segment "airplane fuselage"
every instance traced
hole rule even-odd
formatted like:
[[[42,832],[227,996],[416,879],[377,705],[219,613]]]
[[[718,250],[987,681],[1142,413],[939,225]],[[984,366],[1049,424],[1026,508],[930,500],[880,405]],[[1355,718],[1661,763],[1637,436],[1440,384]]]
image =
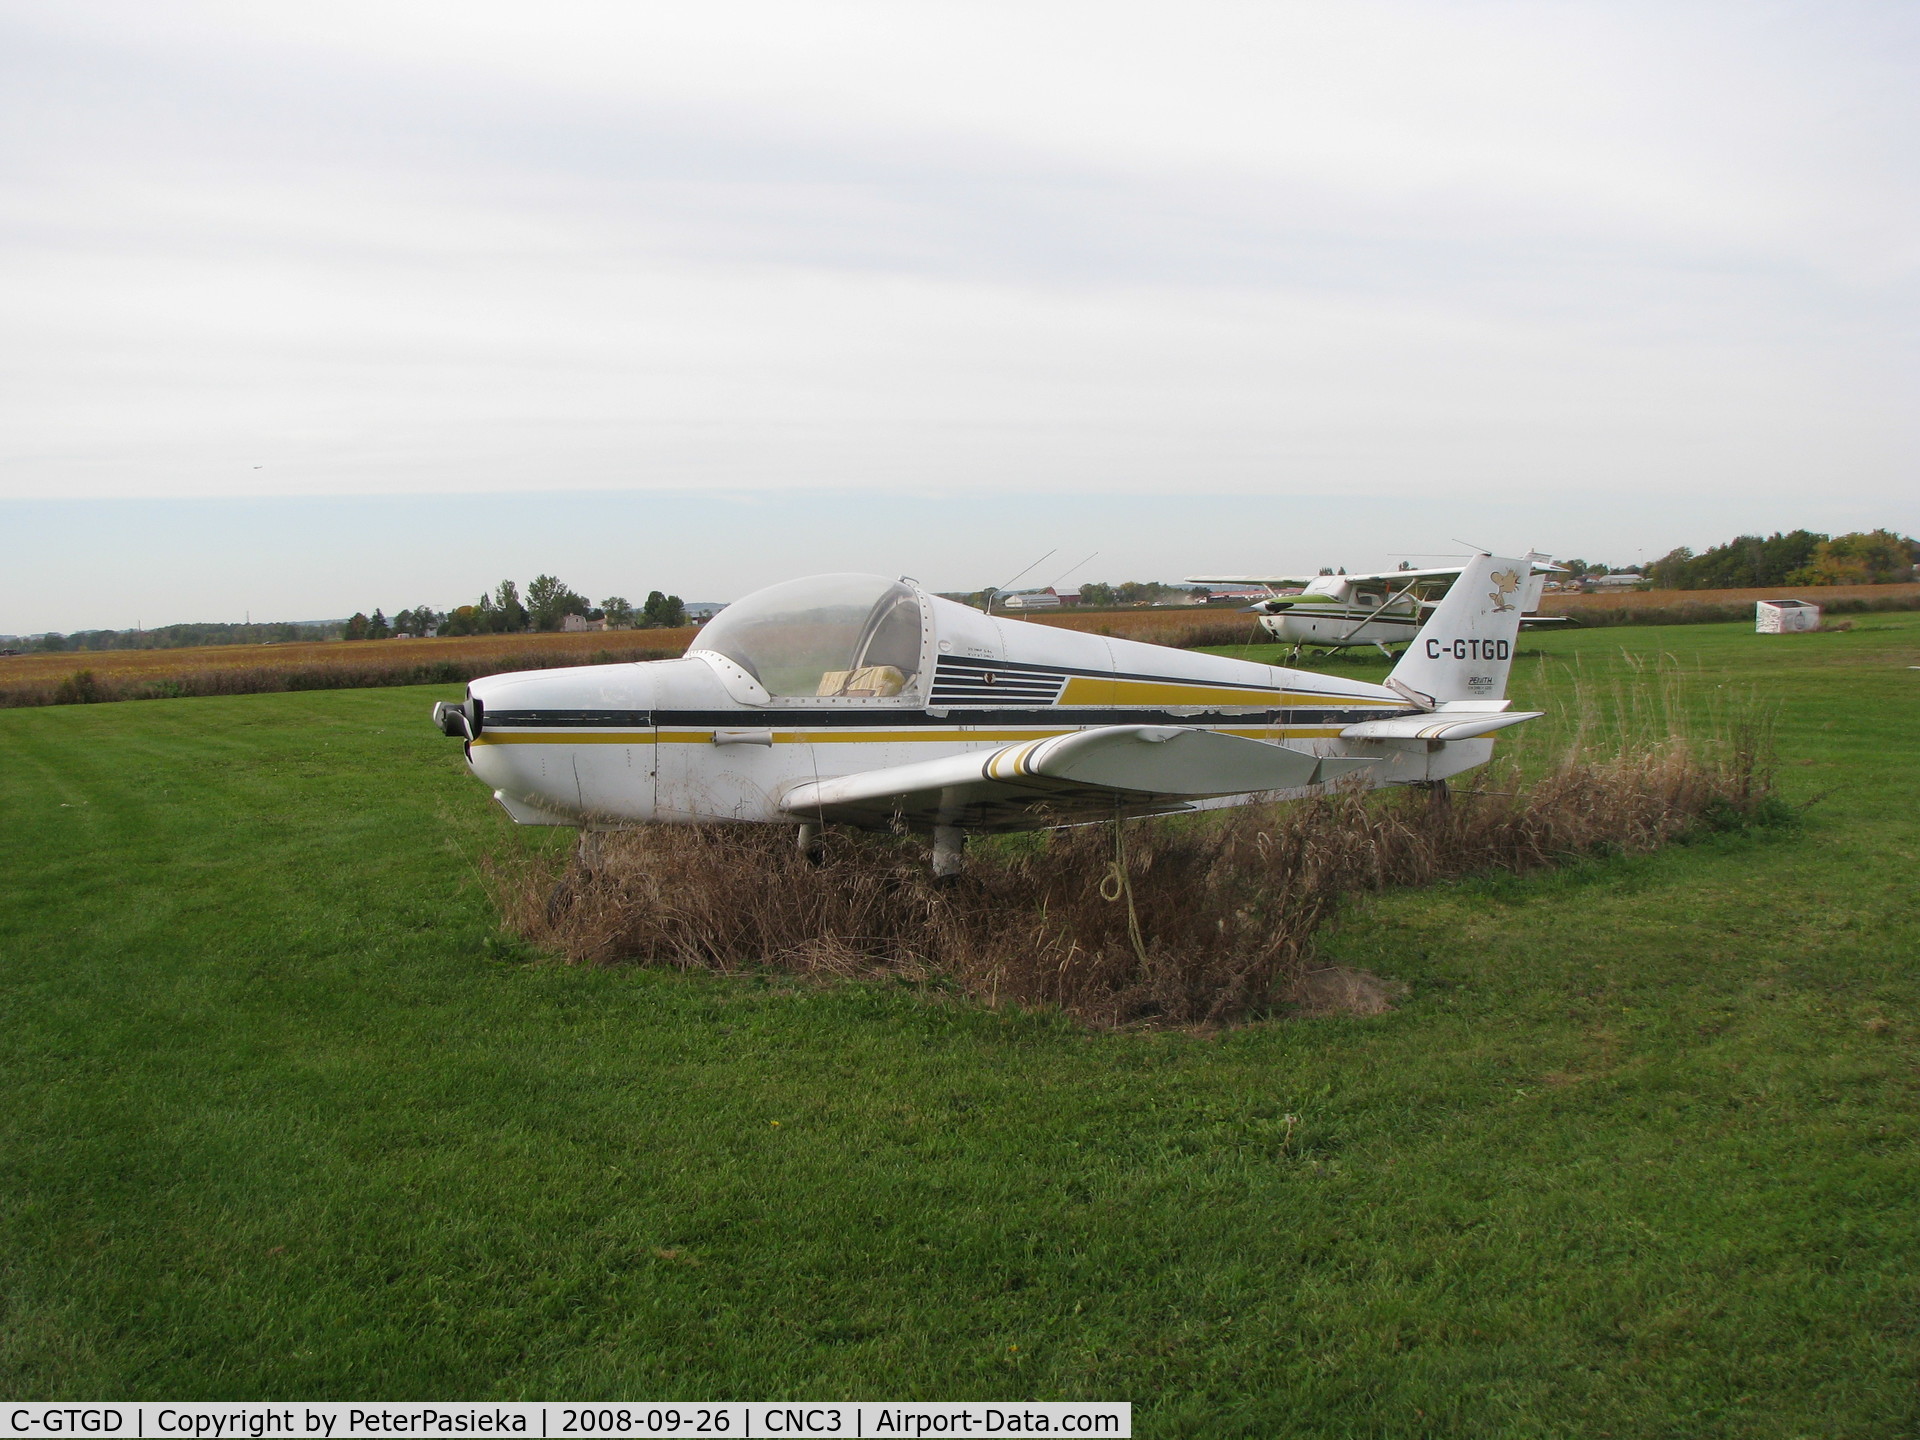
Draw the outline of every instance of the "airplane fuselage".
[[[1093,729],[1138,726],[1209,730],[1313,754],[1371,760],[1363,773],[1371,785],[1437,780],[1486,761],[1491,740],[1343,739],[1342,730],[1357,723],[1420,713],[1406,696],[1384,686],[986,615],[913,588],[890,644],[891,663],[860,668],[870,649],[836,667],[783,673],[705,647],[705,632],[683,659],[496,675],[469,686],[469,766],[522,823],[599,827],[655,822],[750,821],[794,823],[786,798],[803,785]],[[1255,798],[1233,796],[1159,808],[1198,808]],[[876,676],[866,693],[849,693],[848,679]]]

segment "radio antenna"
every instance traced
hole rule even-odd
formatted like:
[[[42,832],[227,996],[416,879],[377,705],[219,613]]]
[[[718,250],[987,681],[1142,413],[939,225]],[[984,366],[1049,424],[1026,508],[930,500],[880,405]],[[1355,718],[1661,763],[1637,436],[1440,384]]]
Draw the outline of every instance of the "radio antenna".
[[[1097,549],[1084,558],[1059,576],[1051,583],[1056,585],[1073,573],[1087,564],[1100,553]]]

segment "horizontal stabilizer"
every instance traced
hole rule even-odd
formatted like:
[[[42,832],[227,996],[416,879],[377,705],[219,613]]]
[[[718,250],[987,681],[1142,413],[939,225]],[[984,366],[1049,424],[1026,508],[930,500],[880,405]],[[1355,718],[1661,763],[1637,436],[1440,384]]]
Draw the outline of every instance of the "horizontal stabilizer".
[[[1450,714],[1444,709],[1433,713],[1403,716],[1363,722],[1344,727],[1340,738],[1353,740],[1412,739],[1445,741],[1472,739],[1540,716],[1546,712],[1519,712]]]
[[[899,818],[909,823],[971,825],[1047,824],[1078,817],[1149,814],[1187,808],[1193,800],[1307,788],[1374,762],[1370,759],[1324,758],[1289,747],[1205,730],[1180,727],[1116,726],[1075,732],[1000,748],[801,784],[784,796],[782,808],[798,817],[873,824]]]

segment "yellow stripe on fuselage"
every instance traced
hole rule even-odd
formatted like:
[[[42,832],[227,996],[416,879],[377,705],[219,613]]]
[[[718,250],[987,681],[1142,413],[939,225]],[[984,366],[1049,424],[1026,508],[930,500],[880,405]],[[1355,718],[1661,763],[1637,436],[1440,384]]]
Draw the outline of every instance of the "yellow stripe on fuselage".
[[[1322,695],[1164,680],[1139,680],[1116,677],[1071,676],[1057,704],[1126,707],[1203,706],[1213,708],[1267,708],[1381,706],[1404,708],[1404,701],[1365,697]]]

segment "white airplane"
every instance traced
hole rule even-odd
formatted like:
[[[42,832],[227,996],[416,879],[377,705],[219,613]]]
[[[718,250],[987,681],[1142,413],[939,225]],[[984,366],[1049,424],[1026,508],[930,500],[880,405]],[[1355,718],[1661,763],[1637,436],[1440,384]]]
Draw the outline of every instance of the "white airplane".
[[[1275,594],[1248,607],[1261,616],[1260,625],[1279,640],[1292,644],[1294,656],[1305,646],[1332,648],[1373,645],[1391,658],[1390,644],[1411,644],[1438,600],[1422,594],[1462,574],[1462,565],[1350,575],[1190,577],[1187,583],[1297,587],[1294,591]],[[1542,557],[1529,555],[1523,563],[1527,577],[1519,604],[1527,624],[1560,623],[1561,617],[1534,616],[1542,596],[1546,576],[1559,568],[1540,563]]]
[[[433,718],[445,733],[463,738],[469,766],[517,823],[600,830],[647,824],[744,821],[797,826],[802,849],[815,854],[824,823],[932,832],[935,876],[958,874],[966,836],[1305,796],[1350,776],[1371,786],[1437,783],[1490,759],[1494,732],[1542,713],[1513,711],[1504,695],[1530,562],[1482,555],[1468,562],[1383,685],[996,617],[928,593],[910,579],[839,573],[775,584],[728,606],[699,633],[684,658],[498,675],[473,681],[463,703],[436,703]]]

